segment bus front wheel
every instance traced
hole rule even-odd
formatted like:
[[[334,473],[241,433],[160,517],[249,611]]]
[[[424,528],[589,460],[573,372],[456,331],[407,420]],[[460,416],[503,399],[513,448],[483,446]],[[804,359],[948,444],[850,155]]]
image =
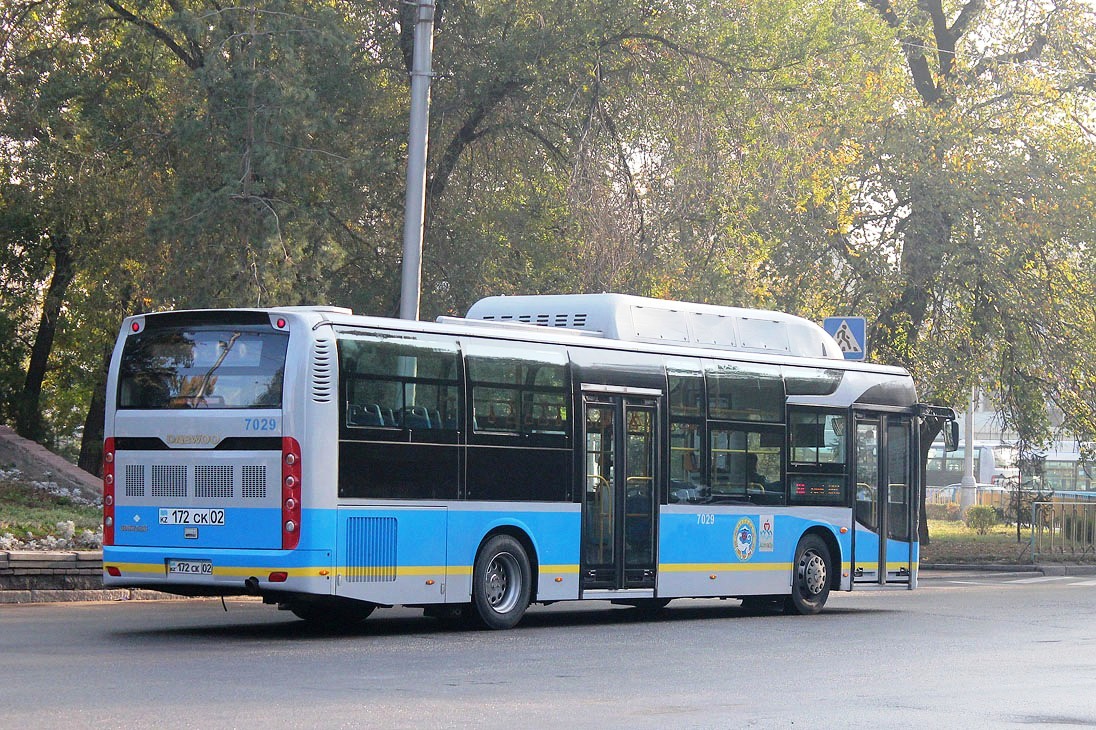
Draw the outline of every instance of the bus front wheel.
[[[508,629],[516,625],[522,618],[530,602],[531,588],[531,571],[529,559],[523,546],[514,538],[508,535],[496,535],[488,540],[482,547],[476,557],[473,573],[473,606],[476,617],[483,626],[490,629]]]
[[[819,613],[826,603],[830,590],[832,564],[828,548],[822,539],[815,535],[806,535],[800,541],[796,549],[793,567],[791,594],[785,601],[785,612],[791,614],[810,615]]]

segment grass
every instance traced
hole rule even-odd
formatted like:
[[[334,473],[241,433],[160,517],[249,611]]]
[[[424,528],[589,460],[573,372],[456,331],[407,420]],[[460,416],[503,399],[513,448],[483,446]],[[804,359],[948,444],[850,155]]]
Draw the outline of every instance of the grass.
[[[78,503],[68,496],[57,494],[18,477],[0,477],[0,538],[6,533],[23,542],[51,537],[65,539],[72,537],[63,526],[59,527],[58,523],[73,522],[77,536],[85,530],[96,532],[101,526],[102,512],[100,507]]]
[[[928,520],[930,542],[920,546],[920,562],[925,563],[983,564],[1013,564],[1030,565],[1031,559],[1029,546],[1030,528],[1021,527],[1019,544],[1016,535],[1016,526],[1000,524],[993,527],[984,535],[980,535],[961,521]]]

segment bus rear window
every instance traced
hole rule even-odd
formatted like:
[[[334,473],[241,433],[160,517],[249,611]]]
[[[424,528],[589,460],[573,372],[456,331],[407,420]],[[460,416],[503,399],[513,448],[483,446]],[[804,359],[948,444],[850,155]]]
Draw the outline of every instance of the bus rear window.
[[[119,409],[243,408],[280,408],[288,335],[255,325],[219,326],[150,327],[143,332],[129,337],[123,351],[119,375]]]

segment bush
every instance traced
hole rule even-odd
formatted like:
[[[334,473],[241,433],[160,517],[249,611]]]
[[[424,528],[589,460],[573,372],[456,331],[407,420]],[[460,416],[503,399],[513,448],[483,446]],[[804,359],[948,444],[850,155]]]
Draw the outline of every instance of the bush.
[[[969,508],[966,515],[966,523],[969,528],[974,529],[981,535],[985,535],[993,526],[997,524],[998,519],[997,514],[993,507],[986,505],[976,505]]]
[[[958,521],[961,515],[960,504],[953,502],[940,504],[938,503],[925,505],[927,518],[935,520]]]

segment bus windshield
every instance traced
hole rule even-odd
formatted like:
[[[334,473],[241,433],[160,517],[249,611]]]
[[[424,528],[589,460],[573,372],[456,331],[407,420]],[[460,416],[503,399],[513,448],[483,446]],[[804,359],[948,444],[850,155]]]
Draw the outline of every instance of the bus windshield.
[[[152,328],[129,338],[126,343],[119,369],[118,407],[122,409],[249,408],[280,408],[288,335],[263,326],[246,325],[242,326],[173,326]]]

